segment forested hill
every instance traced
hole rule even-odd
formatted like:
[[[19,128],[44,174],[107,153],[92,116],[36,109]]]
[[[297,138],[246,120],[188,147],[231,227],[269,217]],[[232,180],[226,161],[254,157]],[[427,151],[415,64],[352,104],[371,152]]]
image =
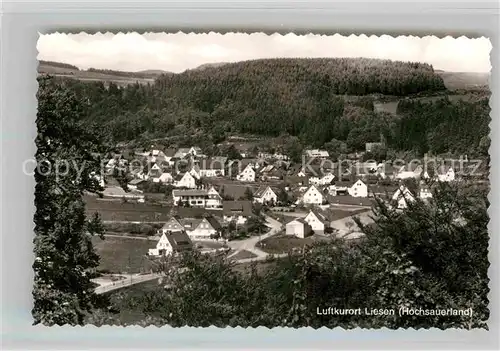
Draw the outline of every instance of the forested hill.
[[[363,95],[377,93],[388,95],[404,96],[424,91],[445,90],[442,78],[434,72],[429,64],[361,58],[320,58],[308,59],[298,58],[296,59],[263,59],[209,66],[201,70],[189,70],[180,74],[167,77],[162,77],[157,81],[163,89],[171,89],[180,93],[189,93],[194,85],[199,90],[209,90],[215,95],[221,94],[228,98],[238,98],[238,96],[250,95],[257,90],[262,90],[261,85],[265,84],[267,91],[281,95],[302,95],[309,92],[319,82],[328,87],[331,94]]]
[[[101,82],[84,83],[80,81],[63,79],[62,83],[77,93],[88,109],[88,119],[98,132],[102,132],[114,143],[136,141],[147,144],[154,140],[162,140],[168,145],[190,144],[195,140],[201,145],[213,145],[235,135],[252,135],[271,139],[288,133],[289,153],[299,154],[303,147],[324,147],[330,150],[364,150],[366,142],[380,141],[381,136],[385,137],[388,147],[397,150],[413,150],[419,153],[436,150],[443,152],[450,150],[460,152],[479,149],[479,145],[486,145],[486,140],[480,141],[487,134],[489,119],[488,97],[477,92],[457,101],[445,97],[449,95],[439,75],[428,64],[396,62],[368,59],[264,59],[206,67],[202,70],[189,70],[178,74],[162,75],[151,85],[132,84],[121,87],[111,83],[108,88]],[[386,98],[393,99],[396,107],[399,101],[418,95],[433,95],[441,101],[413,104],[409,102],[395,115],[374,108],[374,103]],[[453,123],[453,129],[446,128],[446,123]],[[474,127],[460,128],[465,125]]]

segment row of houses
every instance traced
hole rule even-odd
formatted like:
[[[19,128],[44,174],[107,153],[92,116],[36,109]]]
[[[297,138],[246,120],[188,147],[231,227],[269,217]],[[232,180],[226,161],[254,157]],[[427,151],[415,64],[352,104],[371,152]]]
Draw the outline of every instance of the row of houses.
[[[225,201],[223,204],[222,217],[218,218],[215,215],[207,214],[201,217],[181,217],[177,215],[172,216],[162,227],[157,233],[160,237],[155,248],[149,249],[148,254],[154,256],[167,255],[187,248],[192,247],[192,241],[204,241],[216,239],[222,235],[223,225],[233,222],[237,225],[243,225],[253,215],[251,201]]]
[[[309,212],[304,218],[295,218],[286,223],[285,228],[285,233],[288,235],[292,235],[300,238],[304,238],[313,234],[318,234],[322,235],[332,228],[331,224],[333,220],[332,215],[329,211],[318,206],[317,206],[309,210]],[[394,193],[389,202],[391,206],[393,206],[399,210],[404,210],[412,202],[416,200],[416,196],[425,201],[433,196],[430,188],[426,185],[421,185],[419,189],[419,195],[414,195],[406,186],[400,186]]]

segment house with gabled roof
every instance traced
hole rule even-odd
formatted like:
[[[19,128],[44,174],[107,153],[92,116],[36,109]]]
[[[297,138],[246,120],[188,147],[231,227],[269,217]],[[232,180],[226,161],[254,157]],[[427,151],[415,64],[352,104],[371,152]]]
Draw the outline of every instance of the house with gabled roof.
[[[237,201],[223,201],[223,220],[226,222],[230,222],[234,221],[238,224],[244,224],[252,215],[252,202],[245,200],[241,200]]]
[[[203,154],[203,152],[200,147],[196,146],[191,146],[193,147],[183,148],[179,148],[173,157],[181,159],[183,159],[189,156],[190,156],[198,158],[204,158],[206,155]]]
[[[367,186],[362,180],[358,179],[353,185],[348,188],[348,192],[350,196],[357,197],[368,197],[368,188]]]
[[[189,172],[194,178],[198,180],[201,179],[201,174],[199,165],[195,164],[194,164],[189,171]]]
[[[174,178],[171,172],[163,172],[159,177],[154,179],[153,181],[155,181],[157,178],[157,182],[165,184],[169,184],[173,183],[174,179]]]
[[[155,248],[149,250],[148,254],[152,256],[168,256],[187,251],[191,251],[193,248],[192,242],[191,240],[185,231],[168,232],[168,231],[162,234]]]
[[[256,176],[256,172],[254,168],[253,164],[249,164],[236,176],[237,180],[244,182],[255,182]]]
[[[253,197],[254,202],[263,204],[267,204],[271,203],[276,204],[278,199],[277,192],[273,190],[270,186],[261,186],[254,192]]]
[[[325,199],[325,197],[320,189],[314,185],[311,185],[305,192],[299,200],[299,202],[303,203],[305,205],[320,205],[324,203]]]
[[[173,190],[172,193],[173,202],[175,206],[179,206],[182,204],[188,204],[193,207],[208,208],[217,208],[221,206],[222,201],[221,197],[214,187],[207,189],[184,189],[186,190],[177,189]]]
[[[196,189],[196,181],[194,177],[188,172],[184,172],[186,173],[180,173],[175,177],[174,182],[174,186],[180,188]]]
[[[428,199],[433,197],[432,191],[429,186],[425,184],[421,184],[420,186],[419,193],[419,198],[421,198],[423,200]]]
[[[213,216],[207,216],[195,221],[191,225],[191,229],[186,231],[192,240],[209,240],[214,239],[214,237],[222,235],[222,226]]]
[[[326,229],[330,227],[330,222],[331,224],[329,213],[318,208],[314,208],[316,209],[311,209],[307,215],[304,220],[311,228],[314,233],[319,234],[324,234]]]
[[[455,170],[451,167],[447,167],[443,165],[436,170],[437,180],[441,182],[450,182],[455,180]]]
[[[162,173],[162,170],[160,166],[156,163],[151,163],[148,168],[149,170],[147,174],[147,178],[155,178],[159,177]]]
[[[415,201],[415,197],[407,187],[403,185],[402,184],[399,188],[394,194],[392,198],[393,202],[395,202],[398,209],[404,209],[408,207],[408,203]]]
[[[295,218],[285,224],[285,234],[295,236],[299,238],[304,238],[310,236],[313,232],[311,226],[302,218]]]

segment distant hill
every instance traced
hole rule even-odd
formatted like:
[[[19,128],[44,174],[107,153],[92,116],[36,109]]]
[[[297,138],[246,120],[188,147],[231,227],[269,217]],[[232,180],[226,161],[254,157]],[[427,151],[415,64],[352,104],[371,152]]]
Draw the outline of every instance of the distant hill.
[[[165,74],[173,74],[175,73],[163,70],[148,69],[150,70],[144,70],[136,72],[136,73],[141,74],[146,76],[150,76],[154,77],[159,76]]]
[[[447,89],[452,90],[458,90],[460,89],[467,90],[471,89],[488,88],[489,86],[490,73],[472,72],[448,72],[440,70],[435,70],[436,73],[442,78]]]
[[[39,61],[38,72],[39,75],[48,74],[60,77],[64,77],[76,79],[84,81],[101,81],[108,84],[112,82],[118,85],[123,86],[136,83],[144,84],[153,83],[155,78],[163,74],[168,72],[156,70],[137,72],[131,72],[108,70],[90,68],[87,70],[80,70],[76,66],[65,63],[50,61],[44,61]]]
[[[196,67],[196,68],[191,69],[191,71],[201,71],[210,68],[215,68],[223,66],[229,64],[228,62],[220,62],[216,63],[206,63]]]

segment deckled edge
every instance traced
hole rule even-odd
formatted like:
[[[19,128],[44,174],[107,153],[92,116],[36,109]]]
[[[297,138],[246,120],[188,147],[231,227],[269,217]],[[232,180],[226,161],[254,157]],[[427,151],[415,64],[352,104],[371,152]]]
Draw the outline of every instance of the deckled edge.
[[[488,196],[489,205],[488,210],[489,221],[488,226],[488,232],[493,233],[492,220],[492,200],[494,200],[492,192],[495,188],[492,181],[494,172],[493,163],[496,155],[493,148],[495,138],[491,137],[494,130],[492,113],[498,109],[494,104],[498,104],[496,89],[496,80],[494,75],[498,70],[493,63],[496,55],[491,38],[481,35],[473,37],[462,35],[457,37],[450,35],[426,35],[422,36],[407,34],[402,34],[397,36],[385,34],[381,35],[352,34],[346,35],[337,33],[333,34],[325,34],[310,32],[302,34],[296,34],[292,31],[233,31],[229,30],[205,31],[169,31],[131,30],[114,32],[109,30],[105,32],[88,30],[88,31],[69,29],[65,31],[57,30],[37,33],[40,40],[41,35],[50,34],[59,34],[113,35],[124,35],[136,33],[140,35],[158,34],[175,35],[217,35],[221,36],[226,34],[237,35],[295,36],[336,37],[350,38],[355,37],[363,37],[367,38],[378,37],[389,37],[393,39],[404,38],[424,38],[433,37],[441,40],[449,38],[456,39],[487,39],[490,43],[490,74],[489,85],[490,95],[489,100],[490,114],[489,133],[491,141],[489,152],[490,156],[490,171],[488,175],[490,188]],[[120,324],[108,325],[97,325],[90,323],[83,326],[74,326],[67,324],[60,326],[49,326],[53,328],[98,328],[99,330],[120,327],[129,329],[138,328],[146,329],[151,328],[177,329],[181,328],[200,329],[222,329],[271,330],[276,328],[283,329],[299,329],[295,328],[278,326],[270,328],[263,326],[256,327],[226,326],[221,328],[213,326],[209,327],[201,327],[187,326],[173,327],[167,324],[159,326],[154,324],[142,325],[135,324],[125,325]],[[375,328],[366,328],[360,327],[346,328],[339,326],[332,328],[322,327],[318,328],[308,327],[301,327],[300,329],[321,330],[337,330],[348,331],[354,329],[372,331],[406,331],[410,330],[427,331],[462,331],[484,330],[483,328],[468,329],[458,328],[405,328],[401,327],[392,329],[387,327]],[[493,251],[499,245],[494,245],[495,237],[490,235],[489,239],[488,254],[489,265],[488,270],[489,285],[488,299],[490,310],[490,318],[487,323],[489,328],[492,314],[491,301],[494,297],[491,285],[492,281],[492,274],[495,274],[491,262]],[[38,76],[39,52],[36,48],[37,55],[36,60],[35,76]],[[36,150],[35,141],[37,130],[35,122],[35,135],[33,139],[34,157]],[[33,201],[33,209],[32,218],[34,218],[36,208]],[[38,325],[34,328],[47,328],[43,325]],[[36,92],[38,91],[38,83],[35,78]],[[34,260],[34,246],[32,242],[32,251]],[[32,269],[31,275],[34,282],[34,273]],[[38,105],[35,92],[36,107]],[[32,182],[35,186],[34,176]],[[33,229],[36,227],[33,222]]]

